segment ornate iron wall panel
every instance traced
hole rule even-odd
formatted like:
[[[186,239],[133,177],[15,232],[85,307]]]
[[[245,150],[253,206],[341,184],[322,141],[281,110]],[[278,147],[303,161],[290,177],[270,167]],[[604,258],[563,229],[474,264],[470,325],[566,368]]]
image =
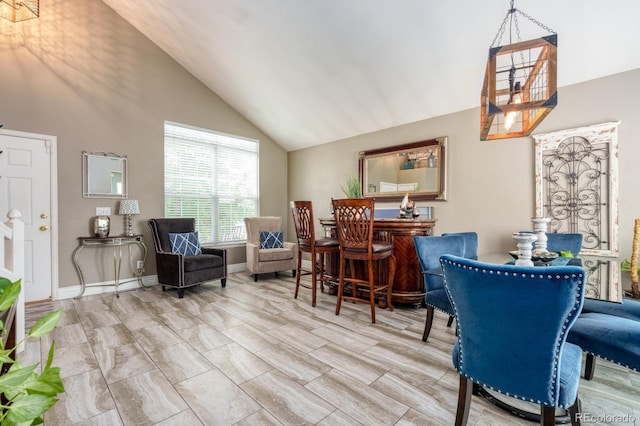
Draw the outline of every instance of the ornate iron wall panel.
[[[582,254],[606,256],[617,256],[619,252],[618,231],[618,121],[533,136],[535,141],[536,197],[536,217],[549,217],[551,221],[547,232],[578,232],[584,235]]]

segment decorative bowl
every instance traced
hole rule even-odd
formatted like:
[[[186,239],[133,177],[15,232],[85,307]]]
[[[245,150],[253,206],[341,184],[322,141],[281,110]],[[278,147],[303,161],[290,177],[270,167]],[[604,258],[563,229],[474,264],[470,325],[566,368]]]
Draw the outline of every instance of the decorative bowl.
[[[555,252],[545,252],[539,251],[537,252],[532,252],[531,259],[534,262],[548,263],[556,259],[560,255]],[[512,257],[517,260],[519,257],[517,249],[509,252]]]

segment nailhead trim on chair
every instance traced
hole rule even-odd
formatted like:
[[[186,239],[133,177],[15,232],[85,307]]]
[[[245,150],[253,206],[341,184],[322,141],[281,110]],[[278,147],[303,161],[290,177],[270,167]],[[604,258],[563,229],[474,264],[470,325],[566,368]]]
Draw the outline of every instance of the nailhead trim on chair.
[[[631,366],[624,364],[620,362],[609,359],[608,358],[594,353],[590,351],[584,351],[583,349],[583,352],[590,354],[596,357],[607,361],[621,366],[632,370],[638,372],[640,372],[640,370],[637,369]]]
[[[515,276],[521,275],[522,278],[530,277],[532,279],[562,279],[563,275],[556,275],[540,273],[533,273],[529,274],[506,271],[498,269],[492,269],[473,267],[455,262],[451,261],[445,261],[449,264],[478,272],[500,275],[505,274],[505,276],[512,274]],[[525,401],[533,402],[545,406],[550,406],[547,402],[535,401],[533,399],[509,393],[485,384],[478,382],[474,378],[464,374],[466,378],[478,384],[484,388],[488,388],[501,394]],[[559,358],[559,350],[563,336],[567,334],[567,326],[563,325],[563,330],[558,338],[554,352],[553,374],[552,376],[555,380],[557,373],[557,369]],[[583,274],[572,274],[573,277],[577,276],[581,278],[575,297],[574,305],[571,312],[565,321],[565,324],[570,323],[569,319],[574,315],[580,304],[579,296],[582,285],[584,285],[584,278]],[[458,321],[456,321],[457,334],[459,343],[460,365],[464,363],[463,349],[461,341],[461,332]],[[457,316],[457,307],[450,296],[448,287],[445,285],[445,289],[451,301],[456,318]],[[555,393],[554,380],[551,385],[549,399],[553,399]],[[570,408],[559,404],[558,408],[566,409]],[[441,264],[446,262],[441,259]],[[445,277],[445,283],[446,285],[446,275]]]

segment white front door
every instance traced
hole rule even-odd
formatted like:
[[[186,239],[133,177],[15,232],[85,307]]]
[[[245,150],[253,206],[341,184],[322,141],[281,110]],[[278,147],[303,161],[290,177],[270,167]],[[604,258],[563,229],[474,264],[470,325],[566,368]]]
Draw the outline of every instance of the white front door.
[[[10,131],[0,130],[0,220],[6,222],[8,210],[17,209],[22,215],[21,219],[25,226],[25,275],[23,285],[26,302],[46,300],[53,298],[54,276],[52,246],[56,233],[52,234],[52,227],[57,226],[57,212],[53,211],[57,205],[55,201],[55,155],[56,137]]]

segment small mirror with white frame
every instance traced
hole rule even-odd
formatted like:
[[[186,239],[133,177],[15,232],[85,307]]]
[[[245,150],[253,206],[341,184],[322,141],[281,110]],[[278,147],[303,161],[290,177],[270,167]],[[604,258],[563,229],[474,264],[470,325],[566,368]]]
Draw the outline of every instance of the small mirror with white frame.
[[[114,153],[92,152],[82,151],[83,180],[83,198],[116,198],[123,199],[127,198],[127,160],[126,156],[120,156]]]

